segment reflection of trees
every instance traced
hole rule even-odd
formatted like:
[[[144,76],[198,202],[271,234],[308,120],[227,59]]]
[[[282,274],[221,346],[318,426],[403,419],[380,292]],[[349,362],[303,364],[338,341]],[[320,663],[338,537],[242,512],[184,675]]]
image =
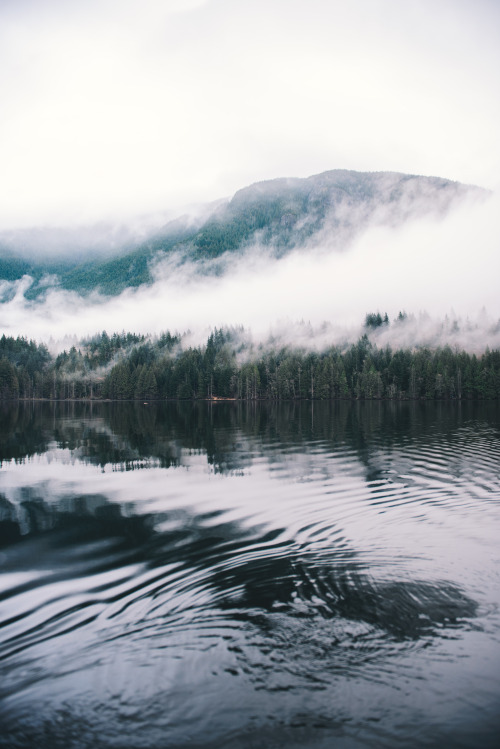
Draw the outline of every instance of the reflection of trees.
[[[95,541],[112,542],[114,552],[92,562],[111,569],[137,559],[153,569],[172,562],[185,568],[187,586],[195,569],[215,592],[219,608],[250,620],[255,612],[260,623],[272,620],[277,607],[293,617],[355,620],[385,631],[397,639],[417,638],[443,624],[474,616],[475,604],[452,585],[415,582],[376,582],[360,566],[355,553],[342,548],[342,564],[335,559],[335,548],[329,549],[327,558],[299,552],[291,541],[280,545],[280,528],[263,538],[260,531],[210,517],[210,523],[179,508],[173,516],[125,516],[122,509],[103,496],[65,496],[56,507],[28,493],[16,507],[0,494],[0,542],[11,550],[44,538],[52,547],[84,546]],[[164,467],[182,464],[185,451],[205,454],[216,471],[232,471],[251,464],[255,455],[266,455],[272,461],[284,460],[284,453],[316,451],[332,454],[341,448],[350,451],[364,465],[368,481],[375,480],[382,469],[379,457],[410,443],[414,449],[452,438],[457,429],[474,419],[497,425],[491,404],[363,403],[350,402],[310,403],[207,403],[177,402],[151,405],[103,403],[25,404],[3,405],[0,426],[0,459],[21,459],[48,449],[51,442],[74,451],[81,460],[100,465],[111,463],[127,468],[152,459]],[[164,520],[176,527],[164,532],[156,530]],[[72,575],[71,562],[65,574]]]
[[[248,562],[236,573],[231,569],[230,584],[242,588],[236,616],[252,621],[256,618],[265,627],[272,624],[272,615],[277,611],[302,619],[340,619],[367,624],[390,635],[398,640],[416,639],[434,632],[437,626],[457,627],[463,624],[462,619],[476,617],[477,604],[453,584],[418,581],[389,581],[377,582],[361,570],[353,552],[351,562],[338,564],[315,563],[291,556],[275,558],[267,557]],[[234,598],[226,602],[230,609],[235,609]],[[223,575],[216,580],[221,586]]]
[[[49,434],[44,431],[44,425],[48,426],[45,420],[41,420],[38,415],[39,409],[29,404],[0,402],[0,465],[3,460],[21,460],[38,452],[44,452],[47,448]]]
[[[16,508],[0,496],[0,534],[8,562],[12,550],[22,564],[54,570],[58,579],[116,569],[116,579],[120,578],[120,569],[138,561],[151,570],[162,569],[155,578],[154,599],[161,597],[163,589],[194,590],[199,586],[212,591],[210,606],[226,612],[235,620],[247,622],[269,632],[283,618],[306,622],[335,620],[362,623],[397,640],[416,639],[435,633],[436,628],[463,626],[462,619],[476,616],[477,605],[456,586],[445,582],[399,581],[378,581],[370,576],[354,550],[332,546],[327,549],[300,548],[291,540],[283,540],[282,529],[266,530],[246,526],[234,521],[217,520],[217,513],[207,518],[178,508],[169,514],[124,516],[121,506],[110,502],[105,495],[68,495],[56,508],[36,497],[27,498]],[[182,570],[173,583],[166,569]]]
[[[253,453],[272,454],[272,461],[279,461],[286,450],[298,448],[306,452],[312,446],[328,452],[342,448],[352,451],[366,468],[368,481],[379,477],[375,454],[386,453],[410,442],[415,449],[420,444],[428,445],[437,440],[449,439],[456,430],[470,420],[492,421],[497,429],[496,410],[491,405],[478,403],[358,402],[319,402],[175,402],[144,405],[140,403],[29,403],[1,404],[0,437],[0,460],[12,459],[19,460],[47,450],[50,443],[75,451],[79,458],[97,465],[114,464],[129,469],[141,462],[153,460],[163,467],[181,465],[184,451],[206,454],[208,462],[219,472],[240,470],[251,464]]]
[[[74,495],[66,496],[55,506],[46,502],[43,498],[32,495],[30,490],[22,490],[20,503],[14,504],[0,494],[0,542],[5,545],[28,539],[44,537],[54,546],[114,538],[119,539],[121,543],[137,549],[151,534],[152,524],[148,515],[127,517],[123,515],[120,506],[112,503],[103,495]]]
[[[20,527],[18,520],[16,507],[3,496],[0,493],[0,545],[2,546],[20,540],[21,536]]]
[[[88,685],[103,682],[100,666],[116,659],[128,682],[136,677],[144,690],[145,724],[137,723],[147,740],[151,704],[155,699],[170,731],[173,697],[178,691],[179,715],[185,717],[185,694],[192,695],[208,673],[234,674],[234,700],[225,704],[239,706],[260,689],[266,711],[283,703],[299,714],[315,690],[328,690],[311,715],[318,722],[328,703],[336,720],[346,710],[338,698],[341,686],[362,685],[364,679],[400,689],[406,678],[419,679],[422,666],[433,665],[444,655],[438,646],[416,664],[397,657],[431,644],[440,635],[448,639],[477,615],[477,603],[448,581],[410,579],[411,565],[400,579],[385,579],[377,563],[370,569],[367,555],[352,546],[330,515],[323,515],[325,535],[290,533],[298,516],[286,517],[286,503],[275,505],[283,514],[264,513],[265,526],[250,526],[248,514],[241,523],[210,507],[206,515],[196,514],[170,493],[159,514],[139,515],[141,502],[121,505],[112,502],[117,486],[128,477],[122,473],[112,485],[113,495],[67,493],[46,502],[36,484],[16,495],[17,505],[0,495],[0,547],[3,571],[11,574],[1,595],[9,619],[0,623],[3,637],[0,656],[5,665],[3,693],[16,684],[37,706],[49,675],[47,700],[52,698],[51,683],[81,682],[84,708]],[[185,450],[203,453],[216,471],[231,471],[264,455],[267,461],[285,460],[283,453],[315,455],[322,467],[335,462],[328,457],[347,451],[361,462],[369,478],[376,476],[381,455],[411,442],[415,449],[450,436],[470,418],[494,423],[495,414],[477,404],[448,408],[445,403],[437,420],[435,404],[273,403],[172,403],[145,407],[141,404],[27,404],[4,410],[0,422],[0,458],[20,459],[45,450],[53,443],[76,452],[77,458],[96,464],[114,463],[125,469],[150,458],[166,466],[182,464]],[[193,690],[178,690],[178,681],[168,674],[168,692],[154,682],[160,668],[174,660]],[[41,721],[34,732],[14,712],[9,735],[35,746],[41,735]],[[47,728],[44,710],[32,712],[43,717],[43,734],[53,746],[53,733],[61,737],[63,716],[49,708],[55,722]],[[82,740],[88,744],[86,732],[105,708],[98,701],[95,714],[87,709]],[[79,717],[71,715],[68,737],[57,746],[72,744]],[[232,490],[237,481],[212,481]],[[208,686],[216,694],[221,683],[218,678]],[[400,667],[410,669],[401,682]],[[73,466],[76,482],[82,466]],[[99,471],[84,471],[99,479]],[[403,568],[395,564],[392,575]]]

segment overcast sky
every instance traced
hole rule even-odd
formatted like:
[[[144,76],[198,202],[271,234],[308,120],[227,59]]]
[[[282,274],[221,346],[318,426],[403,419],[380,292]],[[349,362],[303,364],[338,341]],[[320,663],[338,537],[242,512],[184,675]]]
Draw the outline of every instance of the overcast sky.
[[[169,209],[225,196],[254,181],[281,176],[306,176],[330,169],[389,170],[440,176],[497,189],[500,181],[500,102],[498,78],[500,67],[500,2],[494,0],[238,0],[0,0],[0,229],[37,224],[55,224]]]

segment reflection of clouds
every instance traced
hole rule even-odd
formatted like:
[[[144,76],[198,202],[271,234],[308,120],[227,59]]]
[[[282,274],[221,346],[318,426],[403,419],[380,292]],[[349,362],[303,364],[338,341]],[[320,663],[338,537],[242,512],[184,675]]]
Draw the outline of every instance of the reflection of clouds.
[[[191,404],[173,405],[142,423],[134,407],[94,406],[94,418],[76,418],[89,407],[80,403],[65,424],[51,405],[40,409],[46,448],[22,462],[4,461],[0,475],[0,518],[21,530],[2,547],[0,585],[1,656],[6,667],[2,686],[14,704],[29,679],[31,716],[23,716],[24,737],[44,714],[44,736],[51,735],[46,715],[57,714],[58,697],[85,708],[94,728],[107,708],[107,731],[124,704],[148,716],[138,744],[148,735],[152,705],[170,732],[174,712],[185,727],[186,694],[197,695],[202,683],[201,707],[189,709],[201,726],[209,704],[211,715],[219,715],[221,689],[241,728],[242,704],[261,711],[281,709],[286,690],[286,710],[303,711],[305,694],[314,714],[352,715],[352,685],[379,705],[381,692],[399,719],[411,693],[427,711],[439,696],[453,705],[462,698],[463,681],[454,675],[467,669],[467,687],[484,696],[485,673],[491,694],[499,692],[494,657],[485,665],[477,651],[496,653],[494,618],[485,619],[499,596],[495,564],[498,534],[496,440],[487,407],[471,404],[472,422],[464,425],[467,407],[436,410],[433,403],[411,408],[404,404],[315,404],[313,421],[310,404],[240,409]],[[88,457],[111,448],[129,455],[141,425],[157,437],[144,439],[134,470],[120,462],[97,465]],[[144,447],[161,445],[160,435],[176,440],[178,463],[167,468]],[[465,501],[455,492],[483,486],[490,481],[490,494],[481,502]],[[433,469],[448,481],[440,486],[427,480]],[[455,458],[467,444],[460,473]],[[433,457],[434,463],[424,476],[421,464]],[[413,483],[405,486],[403,473],[413,473]],[[245,470],[231,470],[243,456]],[[61,724],[54,718],[55,736]]]
[[[243,527],[281,528],[285,543],[295,543],[321,554],[338,547],[341,535],[384,570],[387,558],[405,560],[411,556],[425,574],[435,574],[446,569],[447,561],[464,551],[445,542],[441,529],[461,524],[471,513],[491,512],[490,491],[500,491],[492,469],[498,459],[498,450],[487,422],[478,427],[477,416],[488,412],[475,404],[440,408],[440,429],[435,430],[435,404],[343,404],[313,408],[308,404],[242,408],[243,419],[235,422],[236,406],[172,405],[144,422],[134,405],[111,408],[94,406],[95,418],[56,420],[58,443],[51,441],[51,407],[41,410],[48,418],[42,422],[47,439],[45,452],[32,455],[25,463],[5,461],[0,476],[0,489],[6,501],[18,509],[27,501],[41,503],[48,513],[63,511],[69,497],[96,498],[121,507],[127,516],[156,516],[178,510],[225,516]],[[477,574],[477,564],[473,559],[470,566],[471,578]],[[467,413],[475,420],[466,428]],[[434,559],[434,569],[429,569],[428,558]]]
[[[209,471],[205,456],[189,454],[184,468],[164,469],[150,466],[134,472],[95,469],[72,458],[69,450],[52,449],[26,464],[8,466],[2,482],[2,522],[17,523],[21,536],[13,534],[10,541],[20,541],[22,536],[34,536],[33,544],[40,533],[57,532],[51,554],[58,555],[58,546],[93,543],[97,539],[123,540],[129,550],[123,559],[120,543],[115,563],[120,567],[138,553],[146,567],[164,566],[165,562],[184,565],[182,589],[199,585],[219,591],[213,598],[221,608],[236,608],[242,618],[253,622],[252,611],[268,612],[270,626],[277,611],[279,626],[283,613],[306,618],[337,618],[363,622],[398,639],[418,638],[439,626],[456,625],[461,618],[475,616],[476,605],[451,584],[397,581],[410,564],[414,575],[419,566],[416,556],[409,554],[409,539],[416,531],[423,514],[407,517],[395,501],[386,505],[382,524],[378,510],[366,502],[366,486],[361,476],[338,475],[343,461],[315,453],[312,463],[328,458],[335,479],[326,480],[323,471],[298,482],[295,472],[275,474],[272,464],[256,463],[247,474],[223,476]],[[404,547],[389,536],[395,532],[404,537]],[[423,530],[429,550],[429,524]],[[442,544],[442,526],[438,537],[432,543]],[[394,570],[387,562],[400,559]],[[101,553],[111,554],[106,544]],[[65,576],[71,576],[71,562]],[[417,532],[419,545],[423,534]],[[44,542],[51,546],[50,535]],[[373,529],[378,526],[375,540]]]

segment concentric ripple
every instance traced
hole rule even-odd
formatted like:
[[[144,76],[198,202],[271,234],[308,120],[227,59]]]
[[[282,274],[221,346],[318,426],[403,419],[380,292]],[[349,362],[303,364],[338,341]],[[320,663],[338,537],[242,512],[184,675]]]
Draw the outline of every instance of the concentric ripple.
[[[52,413],[42,406],[23,416],[23,423],[36,423],[37,449],[14,461],[4,454],[0,474],[0,725],[0,746],[109,747],[398,746],[446,744],[461,746],[496,746],[500,693],[499,538],[500,524],[500,422],[496,409],[425,404],[326,404],[240,407],[222,403],[217,414],[203,404],[196,406],[159,406],[154,420],[144,422],[136,407],[81,409],[81,413]]]

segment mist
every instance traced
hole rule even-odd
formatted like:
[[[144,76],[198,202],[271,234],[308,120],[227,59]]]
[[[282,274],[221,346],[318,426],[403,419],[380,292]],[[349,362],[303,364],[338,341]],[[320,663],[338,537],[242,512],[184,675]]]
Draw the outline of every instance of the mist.
[[[6,335],[22,335],[57,346],[58,341],[79,339],[103,330],[153,334],[168,330],[187,333],[194,343],[203,341],[212,327],[241,326],[257,341],[267,341],[271,335],[276,342],[319,348],[355,340],[362,332],[366,313],[379,311],[393,321],[401,310],[407,312],[407,320],[370,333],[380,345],[402,346],[451,344],[474,352],[500,346],[498,279],[500,275],[500,207],[498,194],[483,201],[466,201],[444,216],[417,217],[398,226],[369,225],[344,251],[334,251],[323,243],[325,230],[312,242],[277,260],[268,248],[254,243],[241,255],[218,258],[216,270],[208,260],[203,266],[172,257],[154,266],[154,284],[127,290],[115,298],[104,298],[95,293],[83,299],[74,293],[51,287],[40,300],[27,300],[25,294],[30,285],[30,278],[0,284],[0,328]]]

